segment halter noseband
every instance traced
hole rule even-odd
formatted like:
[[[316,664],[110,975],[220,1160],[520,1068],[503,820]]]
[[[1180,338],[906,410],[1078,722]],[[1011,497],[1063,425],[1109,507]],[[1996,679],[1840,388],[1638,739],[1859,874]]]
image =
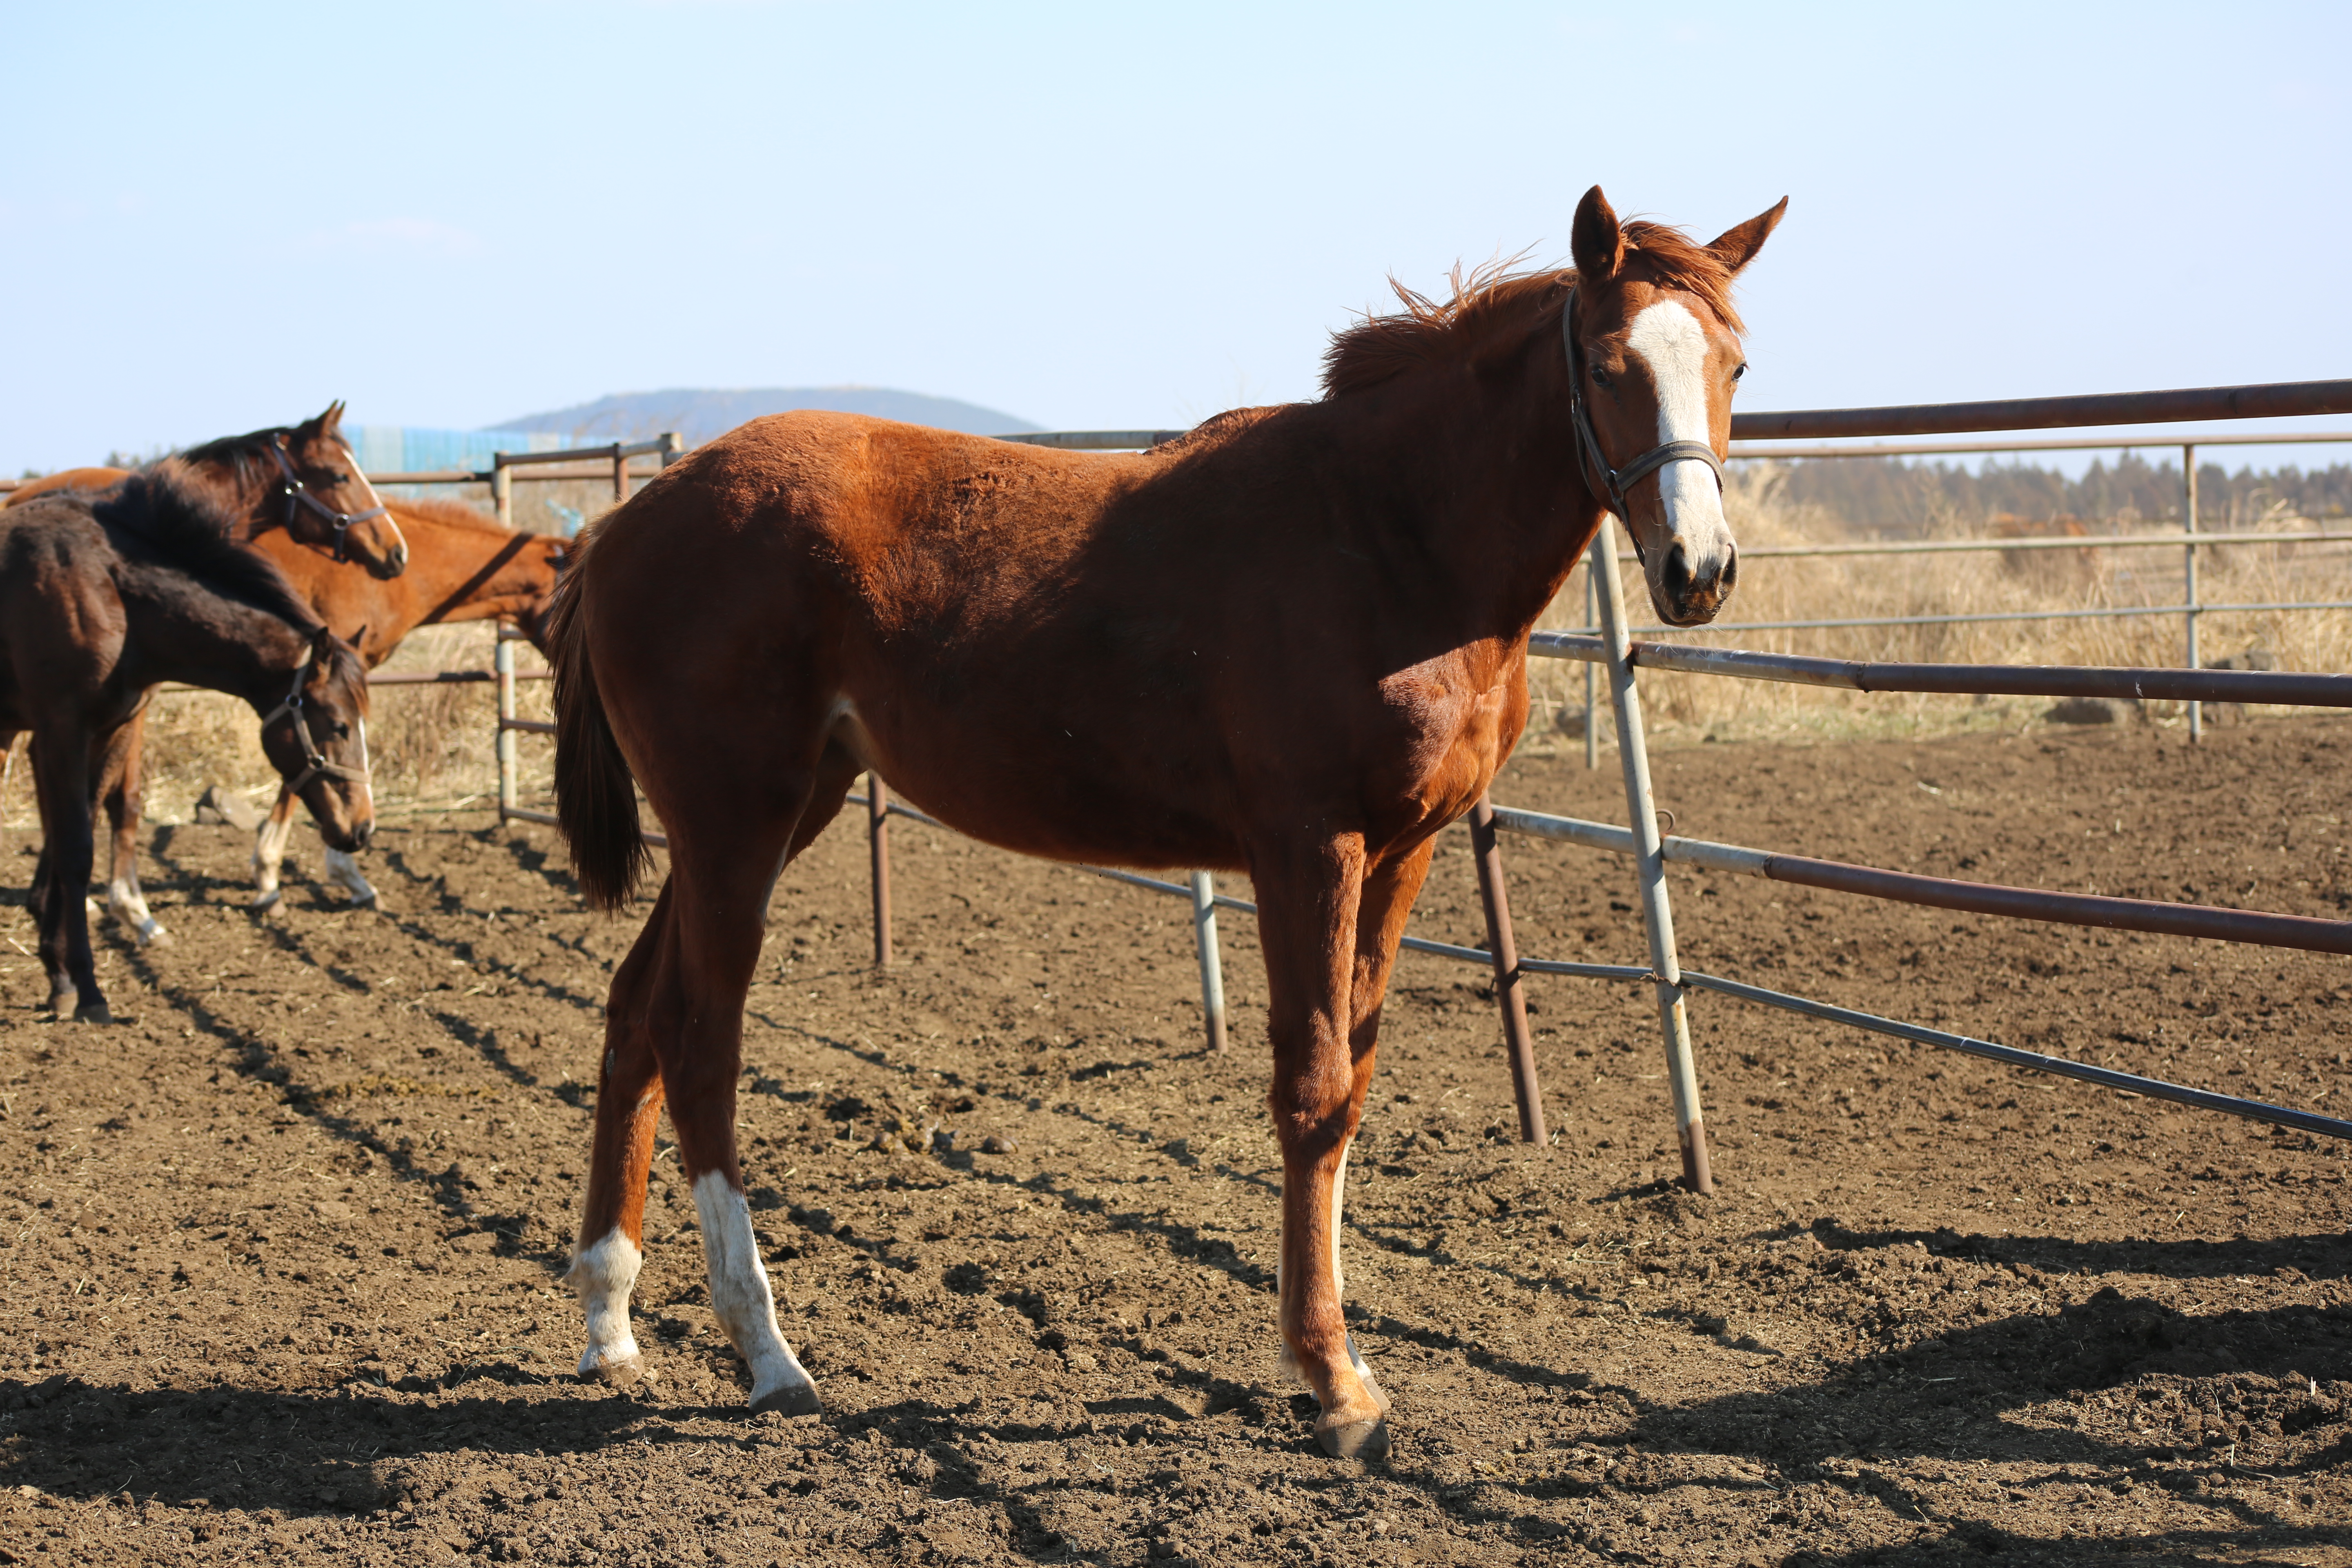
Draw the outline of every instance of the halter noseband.
[[[371,774],[368,767],[352,768],[329,761],[319,749],[309,730],[305,718],[302,692],[310,674],[318,667],[316,652],[296,673],[288,697],[263,717],[261,721],[264,731],[282,716],[292,714],[294,734],[302,750],[306,769],[298,776],[285,783],[289,795],[297,795],[315,780],[324,776],[367,783]]]
[[[350,526],[388,514],[388,507],[381,504],[368,510],[354,514],[336,511],[310,492],[290,464],[285,449],[285,437],[281,434],[274,437],[268,448],[281,472],[287,500],[285,524],[290,532],[299,507],[306,507],[328,521],[333,531],[334,558],[339,563],[349,560],[346,537]]]
[[[1591,425],[1583,395],[1584,372],[1581,351],[1575,326],[1577,290],[1571,286],[1563,311],[1563,334],[1570,374],[1571,419],[1577,443],[1580,469],[1589,489],[1622,521],[1631,525],[1624,492],[1635,483],[1670,463],[1682,460],[1703,461],[1714,474],[1720,489],[1723,479],[1722,461],[1709,443],[1688,440],[1667,441],[1643,452],[1619,468],[1610,468]],[[1638,536],[1634,541],[1637,555],[1642,552]]]

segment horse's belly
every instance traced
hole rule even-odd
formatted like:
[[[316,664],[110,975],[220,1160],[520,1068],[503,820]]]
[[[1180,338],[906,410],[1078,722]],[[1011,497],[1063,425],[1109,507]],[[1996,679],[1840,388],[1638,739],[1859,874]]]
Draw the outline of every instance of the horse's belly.
[[[1031,729],[1016,733],[989,725],[931,724],[871,725],[852,699],[843,698],[835,704],[833,735],[862,765],[875,769],[903,799],[968,836],[1010,850],[1048,858],[1145,868],[1227,868],[1243,863],[1220,762],[1205,747],[1171,745],[1164,733],[1147,744],[1132,734],[1083,734],[1068,726],[1058,738]]]

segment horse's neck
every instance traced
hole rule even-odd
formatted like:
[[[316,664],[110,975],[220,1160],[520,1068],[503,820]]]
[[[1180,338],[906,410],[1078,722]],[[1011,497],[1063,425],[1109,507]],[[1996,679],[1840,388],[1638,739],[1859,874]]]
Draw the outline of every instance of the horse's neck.
[[[419,611],[415,625],[517,616],[532,606],[552,587],[553,572],[547,559],[548,539],[539,534],[468,527],[404,514],[399,520],[412,545],[411,563],[400,582],[413,581]]]
[[[274,487],[264,478],[260,459],[253,460],[242,479],[229,462],[190,464],[183,469],[187,481],[201,491],[209,502],[236,521],[240,532],[249,538],[260,538],[284,519],[264,505]]]
[[[1441,380],[1434,375],[1369,393],[1360,417],[1334,404],[1342,462],[1360,481],[1365,521],[1371,527],[1403,529],[1424,561],[1441,563],[1454,591],[1437,609],[1460,616],[1465,636],[1522,640],[1559,589],[1606,515],[1583,483],[1574,458],[1566,400],[1549,367],[1534,362],[1538,343],[1518,374]]]
[[[123,598],[132,620],[131,646],[137,649],[135,679],[142,685],[178,680],[241,697],[257,708],[268,708],[285,695],[289,671],[300,667],[308,648],[304,635],[274,615],[221,595],[176,572],[142,573],[124,583]]]

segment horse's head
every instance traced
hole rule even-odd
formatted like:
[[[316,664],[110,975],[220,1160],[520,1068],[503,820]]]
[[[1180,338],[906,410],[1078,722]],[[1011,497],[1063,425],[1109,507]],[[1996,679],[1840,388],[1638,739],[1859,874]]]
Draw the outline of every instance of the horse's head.
[[[293,794],[304,803],[330,847],[349,853],[364,848],[373,835],[373,819],[366,737],[368,689],[364,668],[352,647],[321,626],[312,637],[305,659],[293,675],[289,697],[263,719],[263,749]]]
[[[292,539],[357,562],[379,580],[396,577],[406,568],[409,552],[406,541],[359,466],[355,451],[339,430],[344,405],[338,400],[319,416],[276,436],[271,448],[278,466],[276,494],[284,507],[283,522]]]
[[[1575,391],[1571,412],[1587,485],[1624,521],[1642,561],[1653,605],[1661,619],[1675,626],[1705,624],[1718,615],[1737,582],[1737,550],[1723,512],[1719,465],[1727,451],[1732,391],[1744,369],[1739,321],[1728,297],[1731,280],[1755,255],[1785,211],[1785,200],[1702,247],[1674,230],[1641,222],[1621,224],[1597,185],[1579,203],[1570,239],[1578,279],[1564,325]]]

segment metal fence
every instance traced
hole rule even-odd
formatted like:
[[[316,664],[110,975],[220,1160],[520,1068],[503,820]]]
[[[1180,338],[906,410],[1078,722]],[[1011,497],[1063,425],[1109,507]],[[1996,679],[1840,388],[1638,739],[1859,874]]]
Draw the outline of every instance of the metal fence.
[[[2352,1139],[2352,1122],[2000,1045],[1680,967],[1664,865],[1681,862],[1890,900],[1994,915],[2352,954],[2352,922],[1955,881],[1661,834],[1654,805],[1637,668],[1875,691],[2146,698],[2352,708],[2352,676],[2199,669],[2195,617],[2226,609],[2347,609],[2336,601],[2242,607],[2200,604],[2195,592],[2197,551],[2210,547],[2352,537],[2339,534],[2198,534],[2194,455],[2197,447],[2352,440],[2352,432],[2288,436],[2201,435],[2184,440],[2078,440],[1799,448],[1743,446],[1733,458],[1890,456],[2178,446],[2184,455],[2184,527],[2179,534],[2039,540],[1886,542],[1754,549],[1750,557],[2059,548],[2183,548],[2189,591],[2185,604],[2111,612],[2185,616],[2187,668],[2158,669],[1868,662],[1635,641],[1623,609],[1619,552],[1605,531],[1587,555],[1588,631],[1535,634],[1531,656],[1583,661],[1588,672],[1587,762],[1597,763],[1591,677],[1606,674],[1631,820],[1626,827],[1477,803],[1468,823],[1488,940],[1483,949],[1404,937],[1404,951],[1486,966],[1493,973],[1523,1139],[1546,1139],[1523,984],[1533,974],[1649,984],[1658,1008],[1686,1186],[1713,1189],[1686,994],[1696,989],[2036,1070],[2333,1137]],[[1996,403],[1736,416],[1733,437],[1875,437],[2352,412],[2352,381]],[[1633,857],[1649,952],[1646,964],[1602,964],[1524,957],[1517,952],[1497,836],[1507,832]],[[632,456],[657,455],[666,467],[681,450],[676,436],[651,442],[499,456],[491,470],[378,475],[378,484],[488,483],[505,521],[516,481],[582,478],[584,460],[611,474],[616,500],[626,498]],[[516,668],[513,629],[499,627],[493,668],[378,675],[375,685],[494,680],[498,686],[499,818],[552,825],[554,816],[520,804],[516,737],[554,729],[516,713],[516,684],[549,674]],[[1219,894],[1205,871],[1180,882],[1102,868],[1072,868],[1189,903],[1199,957],[1204,1032],[1211,1049],[1223,1050],[1228,1032],[1215,917],[1221,908],[1254,914],[1253,902]],[[849,797],[866,810],[877,964],[892,962],[888,822],[893,816],[939,828],[938,819],[890,799],[882,780],[869,773],[866,793]],[[1156,446],[1182,431],[1044,432],[1003,438],[1061,449],[1113,450]],[[2021,616],[1889,617],[1717,626],[1711,632],[1896,625]]]

